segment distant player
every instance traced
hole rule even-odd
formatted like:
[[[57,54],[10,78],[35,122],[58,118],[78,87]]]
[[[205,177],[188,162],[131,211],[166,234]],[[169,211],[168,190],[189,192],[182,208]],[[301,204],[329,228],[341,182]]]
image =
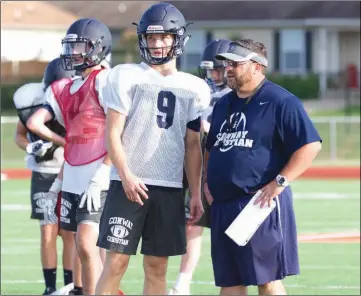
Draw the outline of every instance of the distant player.
[[[108,151],[113,163],[110,186],[101,220],[98,246],[107,249],[105,265],[96,290],[97,295],[110,294],[114,293],[127,268],[131,254],[135,255],[140,238],[142,238],[141,252],[144,256],[144,294],[163,295],[167,293],[166,276],[168,257],[186,253],[185,209],[182,191],[183,164],[185,159],[189,185],[192,196],[190,203],[190,223],[197,222],[203,213],[201,197],[201,172],[202,164],[200,138],[201,114],[210,101],[210,92],[207,84],[198,77],[176,70],[176,60],[183,52],[188,39],[187,26],[183,15],[175,6],[165,3],[159,3],[151,6],[142,16],[137,27],[142,63],[119,65],[109,73],[107,86],[109,93],[107,120],[107,135]]]
[[[17,125],[15,141],[19,147],[27,152],[26,160],[28,169],[32,170],[31,185],[31,218],[39,220],[41,233],[41,259],[45,284],[45,290],[43,295],[48,295],[56,290],[57,262],[57,250],[56,243],[58,232],[58,219],[54,209],[58,198],[57,194],[53,199],[47,199],[43,196],[48,192],[57,176],[64,160],[64,151],[63,147],[47,141],[26,129],[26,124],[31,115],[44,105],[44,91],[50,87],[53,83],[58,83],[60,88],[64,87],[66,83],[70,82],[75,73],[74,71],[64,71],[61,66],[59,59],[55,59],[46,66],[42,83],[28,83],[19,88],[14,94],[14,101],[18,114],[19,119]],[[72,257],[75,250],[74,237],[60,230],[63,241],[63,252],[64,284],[66,285],[72,282]],[[47,127],[54,133],[60,137],[65,135],[65,130],[56,120],[52,120],[47,123]]]
[[[228,40],[217,39],[209,43],[205,49],[202,56],[199,71],[200,76],[207,82],[211,90],[212,98],[210,105],[205,110],[202,114],[202,151],[204,151],[206,139],[209,130],[213,106],[222,96],[230,91],[226,83],[225,68],[222,62],[215,59],[215,56],[228,50],[229,45],[232,41]],[[202,242],[202,235],[204,227],[210,228],[210,205],[202,194],[204,213],[198,222],[193,225],[187,225],[186,229],[187,233],[187,253],[182,256],[179,275],[173,288],[169,291],[169,295],[190,295],[190,285],[194,271],[200,258]],[[189,209],[190,196],[188,188],[188,181],[185,182],[186,215],[189,215]]]
[[[96,245],[100,218],[109,184],[110,162],[105,145],[105,95],[103,91],[106,81],[109,66],[112,44],[112,38],[109,28],[99,20],[86,18],[77,20],[69,28],[65,37],[62,41],[63,51],[61,55],[61,59],[66,70],[76,70],[82,77],[74,80],[59,94],[48,91],[45,95],[47,105],[34,115],[34,120],[41,121],[43,126],[49,120],[56,118],[66,128],[65,149],[64,155],[65,157],[64,170],[62,178],[62,199],[60,223],[61,228],[67,231],[76,232],[76,244],[82,267],[82,288],[75,285],[73,294],[80,295],[94,295],[95,287],[101,271],[102,265],[100,250]]]

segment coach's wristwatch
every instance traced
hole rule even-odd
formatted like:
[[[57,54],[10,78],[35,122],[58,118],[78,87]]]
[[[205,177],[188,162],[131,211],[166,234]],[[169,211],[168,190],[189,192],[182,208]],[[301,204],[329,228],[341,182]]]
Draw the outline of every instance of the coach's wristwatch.
[[[286,177],[281,175],[278,175],[276,178],[276,183],[280,186],[286,187],[290,184],[289,183]]]

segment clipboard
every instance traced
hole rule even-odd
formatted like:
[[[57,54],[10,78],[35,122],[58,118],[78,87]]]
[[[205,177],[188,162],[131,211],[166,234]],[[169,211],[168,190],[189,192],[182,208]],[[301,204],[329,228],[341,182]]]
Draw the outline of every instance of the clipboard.
[[[254,206],[254,201],[262,194],[261,190],[258,190],[256,194],[252,198],[246,206],[226,230],[225,233],[228,236],[239,246],[245,246],[249,241],[260,226],[270,214],[276,206],[276,203],[273,199],[269,208],[267,205],[260,209],[260,203]]]

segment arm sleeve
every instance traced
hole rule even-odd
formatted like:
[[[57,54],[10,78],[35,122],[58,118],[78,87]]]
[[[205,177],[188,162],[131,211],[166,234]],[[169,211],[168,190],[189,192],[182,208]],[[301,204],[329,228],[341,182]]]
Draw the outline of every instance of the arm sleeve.
[[[54,94],[52,90],[51,86],[49,86],[46,91],[44,95],[44,104],[43,108],[47,109],[52,115],[54,120],[55,118],[63,127],[64,125],[64,121],[60,107]]]
[[[193,130],[195,132],[200,132],[201,127],[202,123],[201,121],[201,117],[199,117],[192,121],[189,121],[187,124],[187,128]]]
[[[187,122],[190,122],[195,120],[200,117],[205,109],[209,106],[211,98],[211,93],[209,88],[207,84],[203,80],[197,80],[200,82],[194,86],[196,87],[195,93],[196,91],[196,96],[192,101],[188,114]]]
[[[129,91],[132,85],[129,83],[131,80],[129,76],[132,73],[128,73],[120,67],[114,67],[110,72],[107,78],[103,93],[106,98],[105,104],[107,109],[112,109],[127,116],[129,113],[132,104],[132,100],[129,94]]]
[[[290,97],[281,101],[278,107],[277,118],[277,125],[279,134],[287,152],[291,155],[297,150],[303,146],[307,144],[320,141],[323,142],[315,127],[308,115],[301,101],[296,97]]]
[[[107,87],[106,89],[107,83],[107,78],[110,72],[111,71],[107,69],[107,70],[100,71],[96,78],[95,83],[96,90],[98,94],[98,98],[100,106],[103,108],[105,113],[106,113],[107,109],[106,101],[107,95]]]

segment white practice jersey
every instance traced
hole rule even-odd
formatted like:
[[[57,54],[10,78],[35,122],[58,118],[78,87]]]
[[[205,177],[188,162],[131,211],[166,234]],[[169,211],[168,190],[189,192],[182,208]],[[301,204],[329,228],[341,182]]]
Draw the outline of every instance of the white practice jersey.
[[[14,94],[13,98],[15,106],[20,112],[24,112],[24,114],[29,114],[23,117],[28,117],[40,107],[44,102],[44,83],[28,83],[18,88]],[[58,174],[61,166],[64,160],[64,151],[62,147],[60,147],[54,151],[53,159],[37,163],[34,155],[25,155],[26,167],[29,169],[36,172],[52,174]],[[32,142],[32,138],[28,132],[27,137],[30,142]]]
[[[204,111],[202,114],[202,120],[205,120],[211,123],[211,118],[214,106],[220,98],[224,96],[226,94],[231,91],[231,89],[227,87],[226,87],[221,90],[217,92],[212,92],[211,96],[212,98],[209,105]]]
[[[64,168],[63,178],[62,191],[78,194],[82,194],[86,190],[89,185],[91,179],[96,171],[103,161],[104,157],[103,157],[93,162],[85,165],[77,166],[72,166],[65,161]],[[45,93],[45,104],[50,106],[54,113],[56,119],[64,126],[64,120],[61,111],[60,107],[50,86]],[[106,80],[109,70],[102,70],[96,77],[95,87],[98,93],[99,102],[102,107],[106,112],[105,100],[103,92],[105,86]],[[70,90],[72,94],[79,90],[82,85],[88,80],[80,77],[74,80]],[[108,190],[108,186],[107,188],[101,188],[104,190]]]
[[[186,134],[187,123],[195,120],[200,117],[205,108],[210,104],[210,91],[206,82],[196,76],[181,72],[177,72],[168,76],[164,76],[146,64],[129,64],[119,65],[112,70],[108,77],[109,98],[107,96],[107,107],[127,116],[122,138],[122,143],[124,147],[128,165],[133,174],[142,179],[145,184],[158,186],[182,188],[183,168],[185,145],[184,139]],[[111,174],[111,180],[121,180],[113,166]]]

